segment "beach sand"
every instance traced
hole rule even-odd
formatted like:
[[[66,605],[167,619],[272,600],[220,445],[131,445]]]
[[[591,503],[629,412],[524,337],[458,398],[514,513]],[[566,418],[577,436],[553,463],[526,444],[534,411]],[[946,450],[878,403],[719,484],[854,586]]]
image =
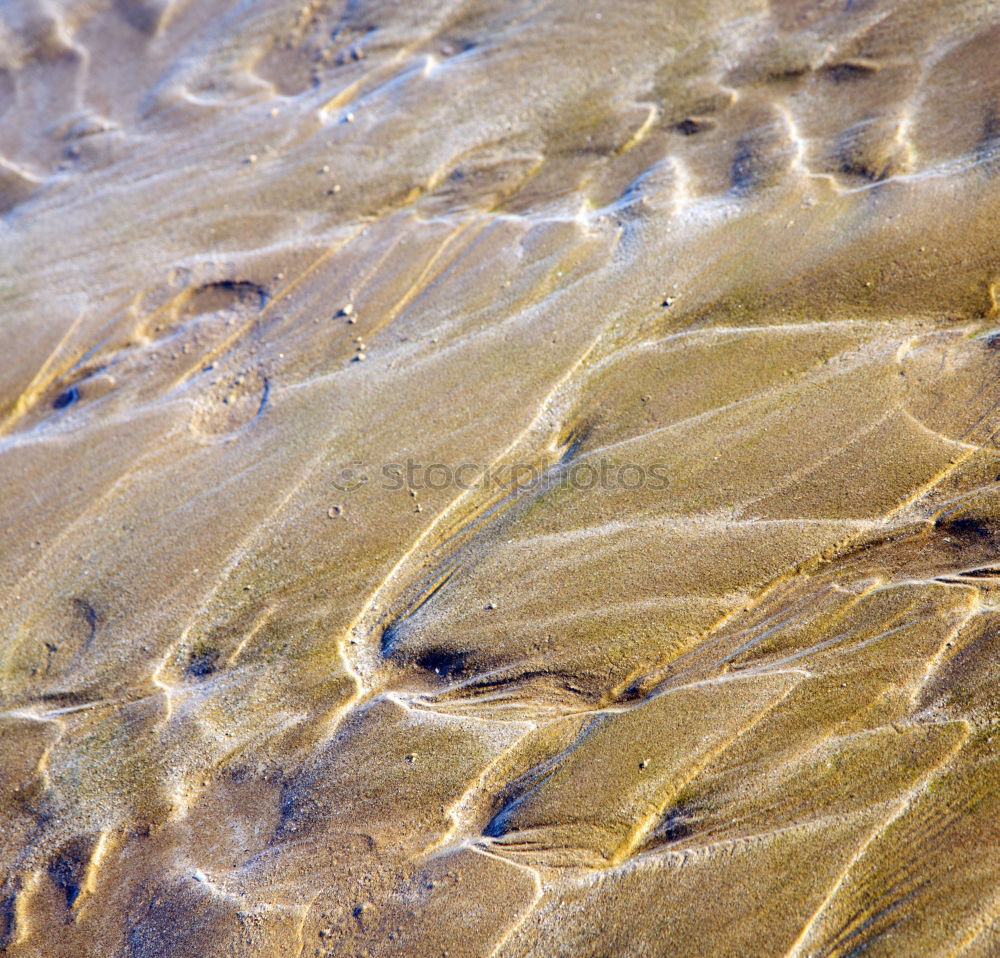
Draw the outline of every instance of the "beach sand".
[[[989,955],[1000,953],[1000,448],[1000,9],[988,0],[415,1],[347,0],[4,0],[0,21],[0,950],[14,958],[270,956]]]

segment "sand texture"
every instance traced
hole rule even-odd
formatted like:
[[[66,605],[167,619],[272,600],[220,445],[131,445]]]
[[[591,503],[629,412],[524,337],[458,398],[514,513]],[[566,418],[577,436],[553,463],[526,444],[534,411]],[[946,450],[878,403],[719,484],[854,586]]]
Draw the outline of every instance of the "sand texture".
[[[1000,4],[982,0],[0,0],[0,952],[13,958],[789,956],[993,956],[1000,946]]]

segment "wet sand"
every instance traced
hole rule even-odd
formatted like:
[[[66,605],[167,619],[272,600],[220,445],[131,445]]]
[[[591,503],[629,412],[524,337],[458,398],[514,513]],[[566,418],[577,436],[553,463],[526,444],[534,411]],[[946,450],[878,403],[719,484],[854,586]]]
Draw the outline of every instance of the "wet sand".
[[[0,490],[0,950],[12,956],[219,956],[992,955],[1000,951],[1000,685],[1000,337],[1000,10],[988,0],[760,0],[412,3],[219,0],[9,0],[0,4]]]

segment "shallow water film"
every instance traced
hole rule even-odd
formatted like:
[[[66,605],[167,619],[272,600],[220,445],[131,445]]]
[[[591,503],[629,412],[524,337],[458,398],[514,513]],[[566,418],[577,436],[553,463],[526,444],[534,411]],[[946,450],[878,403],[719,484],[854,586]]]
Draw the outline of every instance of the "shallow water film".
[[[1000,948],[1000,5],[982,0],[0,0],[0,952],[13,958],[684,956],[993,956]]]

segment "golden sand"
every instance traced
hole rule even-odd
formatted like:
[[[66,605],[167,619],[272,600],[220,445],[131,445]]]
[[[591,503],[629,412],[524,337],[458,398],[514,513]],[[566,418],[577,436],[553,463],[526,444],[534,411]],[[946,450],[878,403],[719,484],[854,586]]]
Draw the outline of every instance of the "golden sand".
[[[270,956],[986,956],[1000,953],[1000,367],[1000,8],[991,0],[455,0],[6,0],[0,4],[0,317],[0,950],[14,958]]]

